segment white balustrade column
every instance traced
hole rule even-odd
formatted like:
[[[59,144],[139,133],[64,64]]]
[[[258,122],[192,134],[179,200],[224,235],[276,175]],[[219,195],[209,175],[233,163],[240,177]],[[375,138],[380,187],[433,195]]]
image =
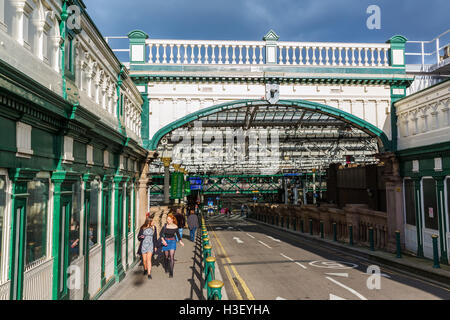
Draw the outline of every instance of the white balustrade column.
[[[60,71],[60,46],[61,38],[59,37],[52,37],[51,40],[51,65],[54,70],[59,73]]]
[[[36,28],[36,32],[34,35],[34,46],[33,51],[36,56],[42,61],[43,61],[44,57],[43,51],[44,45],[43,40],[44,42],[44,29],[45,21],[37,20],[33,20],[32,22]]]
[[[24,45],[24,9],[26,2],[25,0],[13,0],[15,1],[11,1],[11,5],[15,8],[15,13],[13,17],[12,26],[12,37],[22,45]]]

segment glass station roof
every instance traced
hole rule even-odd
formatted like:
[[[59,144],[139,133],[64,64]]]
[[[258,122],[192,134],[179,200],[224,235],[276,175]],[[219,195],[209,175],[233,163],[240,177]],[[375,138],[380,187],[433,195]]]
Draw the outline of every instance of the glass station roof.
[[[185,167],[187,171],[197,174],[258,174],[263,172],[280,173],[294,170],[299,171],[309,171],[313,168],[324,169],[331,163],[344,162],[351,156],[356,163],[377,163],[375,156],[378,152],[379,144],[378,139],[346,122],[326,114],[292,106],[268,105],[251,105],[223,110],[203,117],[194,122],[190,122],[166,135],[165,143],[160,143],[157,150],[159,154],[170,153],[173,160]],[[152,171],[161,171],[160,163],[154,162]]]

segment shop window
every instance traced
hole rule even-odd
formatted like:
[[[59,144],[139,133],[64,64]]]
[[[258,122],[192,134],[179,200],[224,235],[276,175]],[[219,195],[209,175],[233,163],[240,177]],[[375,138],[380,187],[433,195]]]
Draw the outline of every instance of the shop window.
[[[91,181],[90,202],[90,207],[89,228],[88,232],[89,236],[89,249],[93,246],[98,243],[98,209],[99,183],[97,180]]]
[[[2,263],[1,265],[3,250],[3,241],[2,243],[3,236],[4,222],[6,207],[6,176],[2,175],[0,175],[0,274],[2,270]]]
[[[405,203],[406,223],[410,225],[416,226],[416,217],[415,196],[415,186],[414,181],[410,179],[406,179],[404,184],[405,188]]]
[[[36,179],[27,183],[27,185],[29,196],[27,203],[26,220],[26,237],[25,260],[25,266],[28,266],[46,256],[47,236],[47,207],[49,192],[49,184],[47,179]]]
[[[424,178],[422,183],[423,187],[423,202],[425,227],[429,229],[438,230],[438,218],[437,203],[436,184],[435,180],[431,178]]]
[[[72,211],[70,215],[69,222],[69,262],[71,263],[79,257],[80,253],[80,228],[81,198],[81,183],[78,181],[72,185]]]

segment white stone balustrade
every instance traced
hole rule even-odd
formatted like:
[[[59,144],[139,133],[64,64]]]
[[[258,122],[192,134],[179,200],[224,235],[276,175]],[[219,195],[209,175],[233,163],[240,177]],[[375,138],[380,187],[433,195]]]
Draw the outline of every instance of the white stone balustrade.
[[[209,65],[237,65],[241,64],[252,65],[266,64],[266,41],[260,41],[251,42],[245,41],[208,41],[147,39],[146,41],[149,64],[173,64],[194,65],[198,64]],[[277,42],[278,50],[278,65],[321,66],[385,67],[389,65],[389,44],[365,44],[343,43],[318,43],[296,42]]]

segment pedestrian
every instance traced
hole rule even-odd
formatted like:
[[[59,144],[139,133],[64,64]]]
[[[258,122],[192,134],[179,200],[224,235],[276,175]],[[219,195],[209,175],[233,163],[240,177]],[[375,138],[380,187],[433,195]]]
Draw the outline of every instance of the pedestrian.
[[[141,241],[140,247],[139,249],[141,253],[144,267],[144,275],[148,274],[148,279],[152,279],[151,273],[152,263],[152,256],[155,251],[156,253],[157,231],[152,218],[147,218],[145,222],[141,227],[139,233]]]
[[[183,234],[183,230],[186,222],[184,214],[183,215],[182,210],[181,208],[177,208],[176,213],[174,216],[177,222],[178,223],[176,223],[179,229],[179,233],[182,239]]]
[[[187,219],[187,223],[190,231],[190,239],[193,243],[195,241],[195,237],[196,231],[199,226],[198,216],[195,213],[194,209],[190,209],[190,214]]]
[[[163,246],[162,250],[165,254],[164,259],[164,268],[166,273],[169,272],[169,277],[173,278],[174,267],[175,259],[175,255],[177,239],[177,236],[181,245],[184,246],[181,236],[179,233],[179,229],[177,225],[177,222],[175,218],[172,214],[169,214],[167,218],[167,222],[161,231],[161,238]]]

